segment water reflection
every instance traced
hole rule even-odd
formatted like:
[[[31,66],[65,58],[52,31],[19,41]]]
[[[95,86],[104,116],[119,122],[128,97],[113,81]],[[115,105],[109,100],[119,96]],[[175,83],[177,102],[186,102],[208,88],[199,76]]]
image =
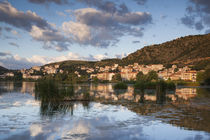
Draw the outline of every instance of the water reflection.
[[[5,83],[0,83],[0,119],[2,120],[0,123],[0,139],[106,139],[164,139],[193,139],[197,138],[202,139],[210,139],[210,95],[210,89],[194,88],[179,88],[174,91],[167,91],[163,96],[159,96],[155,90],[146,90],[142,93],[141,91],[134,90],[133,86],[129,85],[127,90],[117,93],[113,90],[112,84],[82,84],[74,85],[75,98],[69,98],[69,100],[51,100],[50,94],[46,96],[47,100],[43,99],[40,95],[35,92],[35,83],[30,82],[16,83],[9,82]],[[81,99],[87,92],[93,100],[89,101],[77,101],[74,99]],[[160,104],[157,104],[157,100],[164,101]],[[63,85],[64,87],[69,85]],[[158,135],[153,135],[155,133]]]
[[[35,83],[33,82],[0,82],[0,95],[4,93],[13,92],[28,93],[33,94],[34,97],[35,93]]]

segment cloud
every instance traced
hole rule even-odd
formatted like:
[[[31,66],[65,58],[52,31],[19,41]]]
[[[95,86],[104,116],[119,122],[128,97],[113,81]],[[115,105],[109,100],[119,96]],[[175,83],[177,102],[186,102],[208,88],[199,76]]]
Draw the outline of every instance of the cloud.
[[[5,67],[9,69],[16,69],[29,68],[35,65],[41,65],[41,63],[36,63],[32,61],[29,60],[29,59],[21,57],[18,55],[13,55],[15,56],[11,55],[8,55],[4,57],[0,57],[0,61],[3,65]]]
[[[45,28],[49,28],[49,26],[46,20],[43,19],[34,12],[30,11],[30,10],[25,13],[21,11],[19,11],[10,4],[11,3],[5,2],[0,2],[0,21],[14,26],[18,28],[24,29],[25,30],[30,31],[33,25],[39,26],[38,27],[43,29]]]
[[[56,29],[54,24],[50,24],[35,13],[30,11],[28,11],[25,13],[21,11],[19,11],[10,4],[11,3],[5,2],[0,2],[0,21],[1,21],[14,26],[22,29],[28,31],[32,38],[35,40],[43,43],[43,48],[48,49],[54,49],[58,51],[63,51],[68,50],[69,45],[71,41],[67,38],[57,29]],[[17,35],[18,33],[17,31],[13,30],[10,28],[6,27],[5,30],[10,31],[11,31],[12,34]],[[15,45],[13,44],[9,44],[13,46]]]
[[[121,59],[129,55],[126,53],[120,53],[122,54],[118,54],[114,55],[117,56],[115,57]]]
[[[30,57],[22,57],[16,54],[17,55],[13,55],[9,53],[1,52],[0,53],[0,64],[1,64],[5,67],[9,69],[18,69],[29,68],[33,66],[39,66],[50,63],[63,61],[70,60],[80,60],[97,61],[108,58],[109,57],[105,54],[99,54],[86,56],[82,56],[77,53],[70,52],[66,55],[59,56],[55,57],[50,57],[44,56],[34,55]]]
[[[152,22],[152,18],[150,14],[146,12],[139,12],[117,13],[112,13],[106,12],[92,8],[85,8],[81,9],[78,9],[73,12],[76,19],[76,21],[71,21],[62,23],[62,28],[65,33],[75,42],[73,43],[78,43],[82,45],[90,45],[92,46],[105,48],[109,46],[113,46],[118,42],[120,37],[124,35],[130,35],[140,37],[143,35],[144,26],[151,23]]]
[[[68,50],[68,48],[70,41],[63,35],[62,34],[62,33],[57,30],[49,30],[40,28],[36,26],[32,26],[32,30],[31,28],[30,34],[33,38],[35,40],[43,42],[43,48],[48,49],[56,49],[58,51],[63,51]]]
[[[163,19],[167,18],[167,15],[160,15],[160,18]]]
[[[107,55],[103,54],[98,54],[94,56],[93,55],[89,55],[88,60],[93,60],[91,61],[95,60],[93,61],[99,61],[105,59],[109,58],[108,57]]]
[[[15,46],[15,47],[19,48],[19,45],[13,42],[9,42],[9,43],[11,46]]]
[[[145,12],[129,12],[124,14],[120,14],[118,13],[112,14],[104,12],[91,8],[86,8],[82,9],[79,9],[75,11],[76,21],[77,19],[77,21],[90,26],[96,26],[94,27],[100,26],[104,26],[102,27],[109,26],[116,26],[120,24],[133,25],[140,25],[147,24],[151,23],[152,19],[151,15],[149,13]]]
[[[199,22],[195,23],[195,26],[196,30],[202,30],[204,27],[202,23],[203,22]]]
[[[61,5],[63,4],[67,4],[69,2],[66,0],[29,0],[29,2],[37,4],[42,4],[53,3]]]
[[[66,14],[62,12],[56,11],[56,13],[57,15],[65,17],[66,15]]]
[[[0,52],[0,57],[10,56],[11,54],[7,52]]]
[[[208,29],[204,32],[207,34],[209,34],[210,33],[210,29]]]
[[[134,0],[137,4],[142,5],[143,5],[148,1],[146,0]]]
[[[200,31],[206,27],[210,27],[210,1],[208,0],[189,0],[189,4],[187,8],[186,9],[186,14],[185,16],[181,18],[181,22],[185,25],[191,28],[193,28]]]
[[[137,44],[135,43],[140,43],[140,41],[132,41],[132,43]]]
[[[189,16],[185,15],[187,16],[181,18],[181,22],[187,26],[191,28],[194,26],[195,22],[194,20],[195,20],[193,16]]]
[[[112,1],[100,0],[77,0],[77,2],[83,3],[90,7],[94,7],[102,11],[110,13],[127,13],[129,11],[127,6],[123,3],[119,4],[116,4],[116,3]]]
[[[97,9],[91,8],[87,8],[79,9],[75,10],[70,13],[76,20],[67,21],[63,22],[61,27],[56,28],[56,25],[49,23],[35,13],[31,11],[24,12],[20,11],[13,7],[10,3],[6,2],[0,2],[0,21],[25,30],[30,34],[33,39],[42,43],[44,49],[54,49],[58,51],[66,51],[74,43],[78,44],[82,46],[88,45],[100,48],[106,48],[110,46],[115,46],[119,41],[122,36],[128,35],[132,36],[139,37],[143,36],[144,27],[152,23],[152,17],[150,13],[144,12],[130,12],[126,5],[124,4],[117,5],[116,3],[110,1],[86,0],[77,0],[77,1],[93,6],[97,7]],[[42,3],[51,2],[58,4],[61,2],[55,1],[46,0],[44,1],[38,0],[35,2],[42,4]],[[14,35],[19,33],[17,31],[11,30]],[[34,3],[35,1],[29,1]]]
[[[64,31],[65,32],[69,35],[72,36],[73,39],[77,42],[85,43],[85,41],[91,40],[91,34],[90,27],[85,24],[81,23],[80,23],[69,21],[70,22],[65,22],[62,24],[62,28]]]

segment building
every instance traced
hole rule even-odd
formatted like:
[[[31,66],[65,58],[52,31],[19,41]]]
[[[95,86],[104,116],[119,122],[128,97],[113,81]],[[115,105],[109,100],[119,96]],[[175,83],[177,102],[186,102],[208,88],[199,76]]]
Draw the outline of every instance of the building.
[[[36,66],[32,67],[33,70],[40,71],[41,67],[39,66]]]
[[[123,73],[129,73],[133,71],[133,68],[129,67],[124,67],[126,68],[122,68],[121,71]]]
[[[55,64],[57,65],[54,65],[54,68],[58,69],[59,68],[59,64]]]
[[[172,80],[180,80],[181,78],[182,73],[180,72],[176,72],[178,73],[174,73],[168,76],[168,78],[170,78]]]
[[[32,79],[36,80],[42,78],[42,76],[40,75],[33,75],[27,74],[23,74],[22,77],[24,79]]]
[[[115,73],[107,72],[102,72],[104,73],[99,73],[97,74],[97,78],[100,80],[106,80],[111,81],[113,76],[115,75]]]
[[[122,80],[127,81],[131,80],[135,80],[138,73],[139,72],[122,72],[120,73]]]
[[[184,72],[181,74],[181,78],[182,80],[191,81],[195,82],[196,81],[197,73],[196,71],[192,70]]]
[[[10,72],[4,74],[6,78],[7,77],[14,77],[14,73]]]

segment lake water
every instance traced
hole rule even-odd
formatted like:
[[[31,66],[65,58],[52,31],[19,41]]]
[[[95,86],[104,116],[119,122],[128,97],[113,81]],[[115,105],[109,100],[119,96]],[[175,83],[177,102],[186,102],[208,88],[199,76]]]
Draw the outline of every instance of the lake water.
[[[60,102],[45,102],[36,98],[35,88],[35,84],[31,82],[16,83],[10,82],[0,82],[0,139],[11,140],[22,140],[26,139],[39,140],[69,139],[76,140],[104,140],[167,140],[210,140],[210,89],[198,88],[180,88],[173,92],[168,90],[164,102],[157,102],[158,98],[153,90],[147,90],[143,96],[135,92],[131,85],[128,90],[116,95],[112,88],[112,84],[100,84],[96,85],[90,84],[83,84],[75,85],[75,93],[80,94],[86,92],[90,93],[90,96],[94,96],[94,100],[90,102],[85,101],[77,102],[64,101]]]

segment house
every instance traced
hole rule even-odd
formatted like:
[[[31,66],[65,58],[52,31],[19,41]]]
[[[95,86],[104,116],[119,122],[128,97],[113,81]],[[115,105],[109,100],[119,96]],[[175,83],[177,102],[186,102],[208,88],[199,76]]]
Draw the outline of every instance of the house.
[[[4,74],[6,78],[7,77],[14,77],[14,73],[10,72]]]
[[[58,69],[59,68],[59,64],[55,64],[57,65],[54,65],[54,68]]]
[[[22,77],[24,79],[32,79],[36,80],[42,78],[42,76],[40,75],[33,75],[27,74],[23,74]]]
[[[115,75],[115,73],[107,72],[102,72],[104,73],[99,73],[97,74],[97,78],[100,80],[106,80],[111,81],[113,76]]]
[[[126,68],[122,68],[121,71],[123,73],[129,73],[133,71],[133,68],[129,67],[124,67]]]
[[[181,78],[182,73],[180,72],[176,72],[178,73],[174,73],[170,75],[169,74],[169,78],[172,80],[180,80]]]
[[[122,72],[120,73],[122,80],[127,81],[131,80],[135,80],[138,73],[139,72]]]
[[[33,70],[40,71],[41,67],[39,66],[36,66],[32,67]]]
[[[195,82],[196,81],[197,73],[196,71],[192,70],[184,72],[181,74],[181,79],[183,80],[187,80]]]

